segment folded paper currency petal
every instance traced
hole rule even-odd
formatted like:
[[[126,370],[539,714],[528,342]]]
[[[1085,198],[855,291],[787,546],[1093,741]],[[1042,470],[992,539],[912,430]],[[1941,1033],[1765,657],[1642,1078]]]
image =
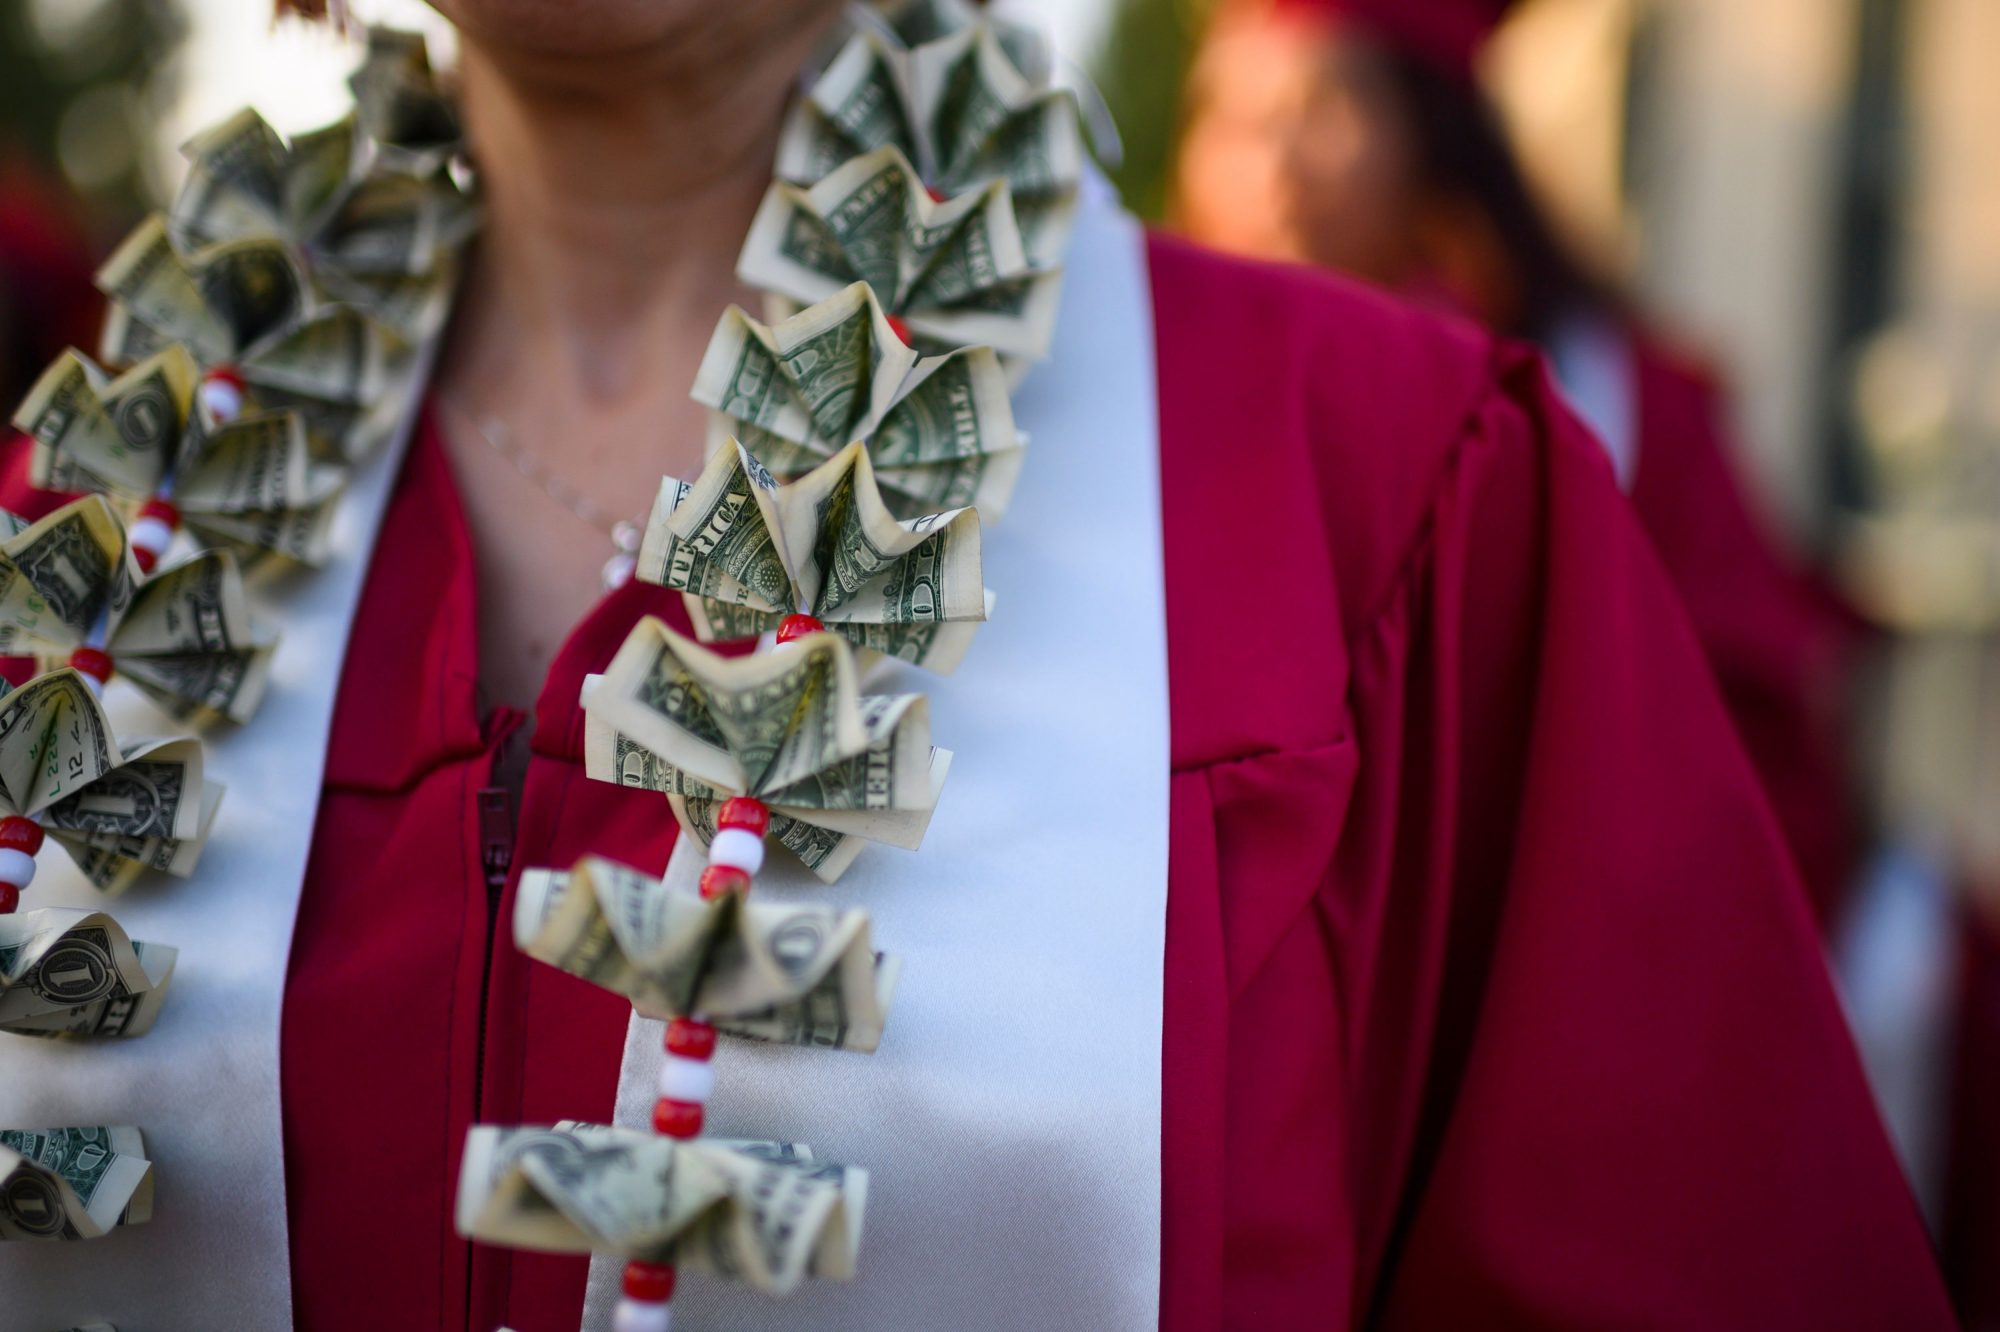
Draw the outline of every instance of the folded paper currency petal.
[[[732,306],[720,320],[697,374],[693,397],[711,408],[709,438],[711,452],[733,439],[742,442],[775,477],[790,478],[810,470],[855,441],[862,442],[899,515],[910,517],[973,504],[991,518],[1003,511],[1017,475],[1025,442],[1013,420],[1006,372],[991,347],[978,346],[922,357],[891,329],[879,300],[867,283],[857,282],[771,326]]]
[[[696,633],[706,641],[755,638],[795,611],[813,616],[858,647],[943,672],[956,666],[991,600],[981,585],[979,515],[969,507],[909,520],[896,519],[877,484],[866,450],[857,442],[792,483],[780,485],[740,443],[716,452],[693,484],[664,479],[648,520],[636,568],[638,578],[684,592]]]
[[[46,907],[0,917],[0,1030],[23,1035],[84,1039],[141,1036],[152,1026],[168,995],[177,955],[173,947],[131,940],[115,920],[102,912]]]
[[[24,1129],[0,1128],[0,1240],[72,1240],[100,1238],[116,1226],[144,1223],[152,1217],[153,1174],[139,1129],[127,1126]]]
[[[646,1016],[665,1019],[700,1014],[723,1032],[764,1041],[871,1052],[879,1046],[898,970],[897,961],[872,949],[867,913],[806,904],[754,903],[735,893],[711,899],[607,860],[588,856],[569,871],[529,870],[520,879],[514,921],[516,945],[529,955],[625,996]]]
[[[789,1294],[806,1278],[849,1279],[856,1269],[866,1198],[866,1171],[815,1160],[807,1149],[792,1144],[696,1139],[682,1141],[633,1129],[565,1122],[547,1128],[476,1126],[468,1132],[457,1200],[458,1232],[481,1242],[551,1252],[602,1252],[722,1275],[772,1295]]]

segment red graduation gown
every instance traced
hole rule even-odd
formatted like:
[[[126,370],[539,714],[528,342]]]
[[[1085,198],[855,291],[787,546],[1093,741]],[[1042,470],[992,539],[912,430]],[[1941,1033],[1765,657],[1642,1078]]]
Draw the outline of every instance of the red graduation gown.
[[[1837,915],[1855,868],[1861,818],[1850,783],[1844,749],[1845,676],[1867,631],[1863,622],[1811,574],[1792,565],[1734,470],[1723,396],[1707,373],[1643,333],[1634,333],[1632,351],[1639,445],[1631,499],[1687,613],[1736,726],[1772,804],[1823,925]]]
[[[1930,1255],[1831,997],[1802,895],[1685,623],[1596,446],[1554,401],[1533,356],[1324,278],[1237,263],[1155,238],[1148,255],[1156,313],[1173,760],[1165,1004],[1161,1321],[1164,1327],[1923,1328],[1950,1324]],[[486,886],[478,797],[514,716],[477,709],[472,551],[433,423],[424,424],[387,516],[342,681],[324,798],[294,943],[281,1050],[295,1303],[300,1328],[554,1332],[577,1325],[584,1261],[465,1246],[450,1230],[453,1177],[467,1124],[609,1117],[628,1011],[623,1001],[518,955],[507,942],[512,885]],[[640,613],[671,608],[671,596],[632,585],[601,603],[564,648],[540,700],[512,864],[563,864],[587,850],[662,865],[672,827],[657,798],[584,779],[576,692]]]

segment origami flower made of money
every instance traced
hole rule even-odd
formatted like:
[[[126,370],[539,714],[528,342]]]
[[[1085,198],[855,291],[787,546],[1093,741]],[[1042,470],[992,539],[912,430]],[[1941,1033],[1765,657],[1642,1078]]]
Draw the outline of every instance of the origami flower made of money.
[[[100,889],[117,893],[149,868],[184,877],[194,870],[224,788],[204,779],[202,748],[195,739],[118,743],[103,709],[79,672],[66,667],[40,676],[17,688],[0,690],[0,815],[15,814],[39,819],[51,840],[61,842],[86,876]]]
[[[152,1217],[153,1175],[139,1130],[128,1125],[24,1130],[0,1129],[0,1240],[74,1240],[99,1238],[117,1226],[143,1223]]]
[[[86,1038],[141,1036],[152,1026],[168,994],[178,951],[173,947],[131,940],[115,920],[100,911],[47,907],[0,916],[0,1031],[32,1036]]]
[[[846,1280],[855,1272],[865,1210],[867,1175],[863,1169],[816,1161],[797,1145],[698,1138],[683,1140],[633,1129],[564,1122],[550,1128],[475,1126],[467,1135],[456,1208],[458,1233],[478,1241],[547,1252],[601,1252],[725,1275],[773,1296],[789,1294],[807,1277]]]
[[[1003,354],[1038,359],[1047,353],[1060,297],[1059,248],[1042,255],[1030,251],[1015,214],[1009,186],[998,177],[953,198],[933,201],[902,151],[892,143],[850,160],[808,189],[779,180],[771,186],[752,224],[738,264],[739,277],[773,296],[768,312],[781,319],[857,280],[867,282],[889,314],[903,320],[914,344],[931,351],[984,344]]]
[[[100,355],[114,366],[135,365],[174,341],[185,345],[202,372],[232,370],[245,384],[250,410],[299,410],[316,450],[332,460],[354,460],[378,440],[392,422],[414,367],[412,345],[393,328],[424,326],[430,319],[410,310],[368,312],[348,303],[323,303],[315,296],[296,251],[277,237],[240,238],[185,252],[172,241],[164,219],[156,215],[140,225],[100,268],[96,282],[111,300]],[[442,304],[446,292],[428,287],[417,299]]]
[[[302,418],[295,411],[252,413],[218,426],[198,404],[196,362],[182,345],[170,344],[115,378],[79,351],[64,352],[40,377],[15,415],[14,424],[34,438],[30,478],[37,488],[61,492],[94,491],[114,496],[129,508],[169,489],[184,525],[200,543],[232,551],[246,567],[260,567],[277,559],[317,566],[326,559],[334,503],[342,489],[344,468],[312,458]]]
[[[109,655],[115,671],[178,721],[248,720],[262,700],[275,639],[252,631],[243,583],[232,555],[209,549],[146,576],[132,557],[124,527],[102,497],[89,494],[32,523],[0,510],[0,655],[36,655],[45,665],[66,662],[77,647],[99,647]]]
[[[447,282],[455,253],[477,226],[478,210],[445,173],[409,174],[379,169],[356,113],[287,141],[247,107],[190,140],[181,148],[191,167],[167,215],[175,240],[190,248],[246,238],[278,238],[292,247],[320,291],[330,297],[387,313],[410,312],[425,322],[400,330],[417,338],[432,333],[445,308],[442,301],[426,299],[425,285]]]
[[[684,592],[697,634],[707,641],[755,638],[795,612],[809,615],[858,646],[944,673],[956,667],[991,602],[981,583],[979,516],[967,508],[900,522],[888,511],[864,448],[856,443],[796,481],[780,487],[746,448],[734,443],[714,453],[694,483],[665,479],[650,515],[638,560],[637,578]]]
[[[530,869],[520,879],[514,919],[515,942],[522,952],[628,998],[642,1015],[663,1019],[700,1014],[720,1031],[771,1042],[873,1052],[880,1042],[899,964],[872,949],[867,913],[815,905],[750,902],[737,892],[709,899],[602,858],[588,857],[567,873]]]
[[[949,197],[997,178],[1007,180],[1022,211],[1067,197],[1081,180],[1084,152],[1076,94],[1051,84],[1047,47],[1018,28],[1000,29],[984,19],[965,19],[963,6],[907,5],[887,23],[862,22],[795,105],[781,133],[775,174],[803,185],[817,182],[854,157],[891,143],[900,148],[921,173],[924,183]]]
[[[706,846],[715,836],[718,807],[731,794],[754,795],[772,809],[770,836],[826,882],[838,878],[868,840],[912,849],[920,843],[949,768],[951,754],[930,746],[927,703],[920,694],[860,696],[852,651],[844,639],[830,633],[809,634],[776,651],[724,659],[648,617],[637,624],[604,675],[587,682],[583,694],[587,775],[593,778],[665,793],[683,829]]]
[[[892,330],[868,284],[858,282],[774,325],[764,325],[733,305],[723,314],[704,356],[691,396],[711,408],[710,450],[734,438],[748,446],[766,468],[780,478],[801,475],[856,440],[865,444],[880,485],[905,517],[975,504],[989,519],[1002,513],[1018,476],[1024,442],[1014,425],[1005,372],[989,347],[966,348],[922,358]]]

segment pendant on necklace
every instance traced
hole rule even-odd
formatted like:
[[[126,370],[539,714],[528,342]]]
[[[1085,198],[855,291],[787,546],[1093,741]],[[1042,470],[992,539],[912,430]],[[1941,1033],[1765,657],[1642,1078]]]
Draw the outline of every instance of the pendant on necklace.
[[[616,552],[606,560],[601,569],[601,581],[605,591],[615,591],[630,581],[636,571],[637,555],[641,542],[641,533],[638,525],[628,520],[620,520],[611,528],[611,538]]]

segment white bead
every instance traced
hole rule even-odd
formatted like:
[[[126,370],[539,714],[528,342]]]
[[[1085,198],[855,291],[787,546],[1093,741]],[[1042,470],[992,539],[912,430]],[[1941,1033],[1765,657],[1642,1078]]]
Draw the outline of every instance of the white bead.
[[[668,1054],[660,1068],[657,1086],[661,1097],[687,1102],[704,1103],[713,1095],[715,1076],[712,1062]]]
[[[24,891],[33,881],[36,869],[36,859],[21,851],[11,848],[0,848],[0,882],[9,883]]]
[[[671,1311],[668,1303],[641,1302],[622,1296],[615,1309],[612,1327],[614,1332],[671,1332]]]
[[[764,844],[762,838],[746,829],[733,827],[718,830],[709,848],[710,864],[734,867],[754,876],[761,867],[764,857]]]
[[[200,384],[199,393],[201,403],[218,423],[232,422],[240,414],[243,403],[243,395],[235,385],[225,380],[207,379]]]
[[[149,515],[138,518],[129,529],[128,540],[133,548],[148,551],[157,557],[163,553],[171,542],[173,535],[172,529],[161,519]]]

